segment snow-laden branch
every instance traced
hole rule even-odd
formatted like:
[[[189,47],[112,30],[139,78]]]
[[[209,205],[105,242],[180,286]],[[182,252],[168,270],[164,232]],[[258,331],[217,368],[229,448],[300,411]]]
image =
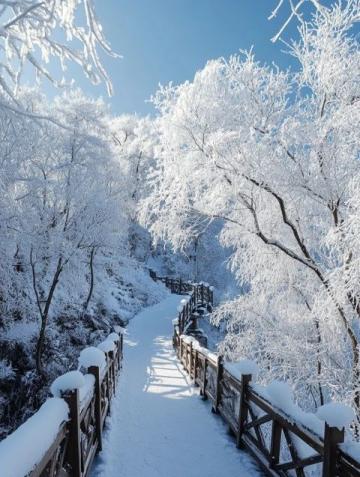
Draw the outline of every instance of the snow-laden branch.
[[[351,403],[360,417],[360,363],[358,334],[360,315],[358,223],[359,138],[360,120],[359,97],[360,55],[358,39],[351,28],[359,21],[360,1],[354,0],[324,5],[316,1],[300,0],[296,2],[277,1],[272,18],[289,5],[290,13],[278,39],[292,19],[299,22],[298,37],[289,42],[290,53],[298,60],[299,68],[296,74],[257,63],[253,51],[226,59],[213,60],[188,83],[160,88],[153,100],[160,114],[157,123],[159,130],[158,165],[156,171],[149,179],[151,193],[145,198],[140,216],[157,238],[168,240],[175,249],[191,245],[198,216],[211,218],[221,226],[220,243],[232,253],[230,266],[243,292],[240,297],[224,307],[222,317],[228,332],[222,350],[236,359],[246,350],[249,355],[261,359],[277,378],[291,375],[294,385],[302,389],[303,400],[312,395],[310,406],[326,401],[332,395]]]
[[[112,95],[112,83],[100,59],[99,48],[112,57],[117,57],[106,40],[102,31],[102,27],[96,17],[92,0],[52,0],[42,1],[24,0],[12,2],[0,0],[1,18],[5,20],[0,27],[0,75],[2,80],[0,88],[7,99],[15,101],[23,70],[28,62],[33,67],[38,78],[45,78],[59,86],[64,83],[64,79],[58,79],[45,67],[52,59],[58,60],[64,73],[67,61],[74,61],[79,64],[88,78],[95,84],[103,81],[106,85],[109,94]],[[64,36],[64,42],[58,39]]]

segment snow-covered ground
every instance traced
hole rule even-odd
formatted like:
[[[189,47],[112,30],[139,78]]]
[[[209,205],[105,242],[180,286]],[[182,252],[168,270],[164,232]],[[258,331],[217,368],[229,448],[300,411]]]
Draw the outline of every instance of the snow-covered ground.
[[[193,387],[177,360],[172,347],[172,320],[182,297],[171,295],[160,303],[144,310],[131,321],[126,339],[124,369],[121,374],[117,395],[112,403],[111,415],[108,419],[108,429],[105,434],[103,449],[97,461],[91,477],[183,477],[223,477],[237,475],[244,477],[255,477],[260,475],[255,466],[246,454],[237,450],[233,441],[227,434],[227,429],[219,417],[211,414],[209,406],[200,400],[197,389]]]

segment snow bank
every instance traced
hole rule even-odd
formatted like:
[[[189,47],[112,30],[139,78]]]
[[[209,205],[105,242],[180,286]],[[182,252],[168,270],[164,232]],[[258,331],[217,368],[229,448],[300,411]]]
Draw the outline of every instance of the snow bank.
[[[122,327],[118,325],[115,325],[114,328],[115,332],[119,334],[119,335],[122,334],[126,334],[126,328]]]
[[[195,349],[205,356],[211,361],[217,364],[218,356],[216,353],[212,352],[206,348],[201,346],[201,345],[196,339],[195,342],[193,344],[193,349]]]
[[[54,380],[52,384],[50,389],[53,396],[57,397],[61,397],[61,394],[65,392],[70,390],[79,389],[85,385],[85,381],[84,376],[80,371],[70,371],[60,376]]]
[[[53,442],[57,434],[62,423],[68,419],[69,408],[63,399],[55,398],[50,398],[42,405],[38,411],[16,430],[0,443],[0,453],[1,475],[5,477],[22,477],[28,474],[39,462]]]
[[[189,344],[193,343],[192,344],[193,349],[195,349],[205,356],[207,358],[215,363],[217,362],[218,356],[216,353],[209,351],[209,349],[202,347],[198,340],[192,336],[188,335],[181,335],[181,337],[180,337],[184,343]]]
[[[276,405],[280,409],[289,414],[293,413],[297,410],[297,406],[295,404],[293,400],[292,390],[288,383],[275,380],[268,385],[266,389],[272,403]]]
[[[79,393],[80,409],[82,410],[85,405],[88,401],[93,395],[94,390],[95,378],[92,374],[88,374],[84,376],[84,385],[79,389]]]
[[[107,338],[107,340],[112,340],[110,341],[116,342],[120,341],[120,337],[118,333],[114,332],[112,332],[112,334],[111,332]]]
[[[5,340],[15,341],[28,342],[38,333],[38,324],[35,322],[30,322],[24,321],[16,322],[16,321],[11,324],[11,328],[3,332],[2,333],[2,339]]]
[[[226,362],[224,365],[225,369],[231,373],[235,378],[241,380],[242,375],[251,375],[255,376],[258,372],[258,368],[257,363],[253,361],[248,359],[244,359],[237,362]]]
[[[194,343],[198,343],[198,341],[193,336],[187,335],[182,335],[181,338],[184,343],[189,344]]]
[[[318,408],[316,414],[318,418],[324,421],[331,427],[336,427],[340,430],[349,425],[354,420],[355,416],[354,411],[349,407],[343,404],[334,402],[326,404]]]
[[[323,437],[324,433],[324,423],[313,413],[303,411],[293,400],[292,391],[289,385],[284,382],[275,381],[265,387],[256,384],[252,384],[252,388],[257,394],[276,407],[279,412],[285,415],[288,421],[301,425],[312,431],[319,437]],[[299,445],[297,448],[305,458],[308,455],[307,451],[305,454],[304,449],[309,447],[304,444],[302,450]]]
[[[100,343],[97,347],[102,351],[105,353],[107,353],[115,350],[116,346],[114,342],[114,341],[107,339],[106,340]]]
[[[96,366],[102,369],[106,364],[106,359],[105,355],[103,351],[96,347],[87,347],[81,351],[78,361],[80,366],[86,369],[92,366]]]
[[[360,461],[360,442],[357,442],[352,440],[348,438],[348,439],[345,440],[345,443],[340,445],[341,450],[357,461]]]

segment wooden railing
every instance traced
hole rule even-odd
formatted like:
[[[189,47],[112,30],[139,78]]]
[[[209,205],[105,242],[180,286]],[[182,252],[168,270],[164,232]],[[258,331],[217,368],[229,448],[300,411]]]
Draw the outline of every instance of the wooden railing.
[[[94,366],[89,367],[87,372],[94,376],[94,388],[84,402],[80,403],[79,389],[72,390],[61,396],[67,402],[69,409],[69,420],[62,424],[54,441],[41,460],[27,477],[88,477],[95,454],[102,448],[102,433],[107,415],[110,409],[110,403],[115,391],[116,382],[121,366],[123,351],[123,338],[121,334],[115,350],[106,353],[106,368],[102,370],[98,367]],[[152,275],[155,280],[163,282],[173,293],[182,294],[190,294],[190,298],[181,310],[179,323],[182,331],[193,321],[196,307],[213,303],[213,293],[211,287],[205,284],[196,284],[175,279],[159,277]]]
[[[224,362],[222,357],[202,346],[196,338],[196,322],[201,310],[211,311],[213,302],[213,290],[207,284],[186,282],[181,280],[156,276],[152,271],[153,280],[161,281],[174,293],[188,295],[184,300],[174,323],[174,333],[173,340],[178,358],[186,371],[200,389],[200,396],[212,402],[212,410],[224,419],[235,438],[237,447],[247,449],[259,463],[267,475],[273,477],[305,477],[317,475],[324,477],[360,477],[360,463],[346,452],[343,444],[345,431],[325,424],[320,432],[315,430],[311,420],[299,419],[286,413],[273,403],[260,386],[253,384],[251,374],[235,372],[231,364]],[[60,426],[57,435],[43,457],[29,473],[27,477],[87,477],[96,453],[102,448],[102,434],[106,416],[109,411],[122,361],[123,349],[123,339],[121,334],[114,351],[106,352],[106,366],[102,369],[91,365],[86,371],[94,377],[94,385],[89,394],[80,400],[79,389],[70,390],[61,396],[69,406],[69,419]]]
[[[49,448],[44,450],[44,454],[40,461],[36,462],[32,469],[27,473],[27,477],[88,477],[95,454],[102,448],[102,434],[106,417],[109,412],[111,400],[114,395],[119,372],[122,366],[123,352],[123,338],[122,334],[112,341],[113,350],[104,353],[106,360],[102,367],[90,366],[87,370],[88,375],[84,375],[85,382],[90,382],[91,386],[69,390],[61,394],[61,398],[67,403],[69,410],[69,418],[60,425],[57,434]],[[34,440],[39,434],[39,429],[34,429]],[[0,475],[4,475],[2,466],[0,461]],[[19,449],[20,453],[29,451],[25,448]],[[17,459],[15,454],[12,459]]]
[[[193,330],[196,326],[196,320],[199,315],[206,310],[208,311],[212,309],[214,299],[213,292],[213,287],[209,286],[209,284],[201,282],[199,283],[173,278],[157,276],[157,275],[154,271],[150,270],[150,275],[155,281],[159,281],[165,284],[166,287],[170,289],[171,293],[174,293],[182,295],[189,295],[189,300],[184,303],[178,317],[178,325],[180,333],[184,333],[190,325]]]
[[[230,431],[235,437],[237,447],[244,448],[252,454],[267,475],[273,477],[304,477],[316,475],[324,477],[360,477],[360,463],[344,451],[344,429],[340,430],[336,427],[330,427],[324,422],[322,432],[318,433],[306,418],[302,423],[284,412],[270,401],[261,387],[252,383],[252,375],[231,372],[231,363],[225,363],[220,355],[211,352],[200,344],[183,325],[184,316],[191,316],[198,303],[195,288],[190,293],[192,298],[183,307],[174,326],[173,342],[179,359],[187,373],[200,388],[200,395],[205,399],[211,400],[213,412],[220,414],[228,425]]]

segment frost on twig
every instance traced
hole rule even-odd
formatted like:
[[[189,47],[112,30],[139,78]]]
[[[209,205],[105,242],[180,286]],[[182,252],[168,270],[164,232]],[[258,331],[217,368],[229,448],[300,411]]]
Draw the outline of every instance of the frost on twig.
[[[0,92],[8,100],[16,104],[16,95],[24,68],[29,64],[35,71],[37,81],[45,77],[58,87],[65,84],[64,77],[59,80],[50,71],[47,67],[52,57],[58,59],[63,73],[65,73],[68,61],[78,64],[92,83],[97,84],[104,81],[109,95],[113,94],[111,81],[102,64],[99,54],[99,49],[114,57],[118,56],[112,51],[104,36],[101,25],[96,17],[92,0],[50,0],[34,2],[33,0],[19,0],[11,2],[0,0]]]
[[[274,42],[278,41],[283,33],[289,25],[291,21],[295,18],[297,18],[301,24],[304,22],[301,12],[301,10],[305,3],[310,3],[314,7],[315,11],[320,12],[327,10],[328,9],[317,0],[299,0],[294,3],[293,0],[288,0],[290,12],[286,20],[283,24],[280,29],[277,33],[270,41]],[[284,5],[284,0],[279,0],[277,5],[268,18],[270,20],[276,18],[279,11]]]

